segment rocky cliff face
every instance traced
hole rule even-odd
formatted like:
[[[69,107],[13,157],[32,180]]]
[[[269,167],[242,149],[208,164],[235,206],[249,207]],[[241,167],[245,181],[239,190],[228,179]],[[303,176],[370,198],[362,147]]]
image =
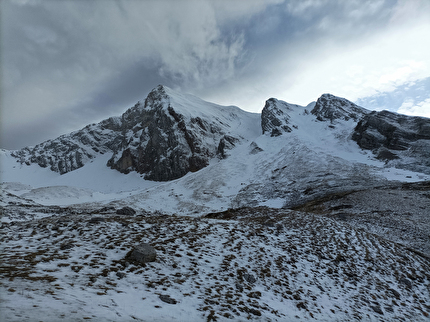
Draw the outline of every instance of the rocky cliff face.
[[[42,167],[48,167],[53,171],[63,174],[72,171],[81,167],[87,162],[100,154],[110,153],[119,147],[121,140],[121,132],[122,124],[120,118],[110,118],[97,124],[91,124],[80,130],[59,137],[55,139],[46,141],[33,147],[26,147],[20,150],[12,152],[12,156],[16,157],[19,162],[29,165],[35,163]]]
[[[415,117],[403,115],[387,111],[382,111],[378,112],[374,111],[364,116],[357,124],[351,137],[362,149],[372,150],[378,158],[399,167],[427,173],[430,165],[430,119],[422,117]]]
[[[149,94],[143,106],[137,106],[137,111],[130,112],[135,124],[124,133],[120,147],[109,161],[107,165],[122,172],[136,171],[145,175],[147,180],[165,181],[179,178],[189,172],[195,172],[208,165],[210,159],[218,155],[224,157],[227,149],[232,148],[236,142],[242,139],[236,135],[229,135],[225,125],[209,118],[193,117],[188,117],[175,108],[175,101],[166,92],[164,87],[160,86]]]
[[[278,100],[274,98],[269,98],[271,99],[267,100],[261,114],[261,125],[263,134],[269,132],[272,137],[281,135],[287,132],[291,132],[294,126],[291,122],[291,118],[288,113],[292,111],[294,107],[301,108],[295,105],[289,104],[283,101]]]
[[[314,108],[312,109],[311,114],[315,115],[319,121],[329,121],[333,123],[336,120],[342,120],[347,121],[351,119],[357,122],[365,115],[370,112],[369,111],[343,98],[337,97],[333,95],[329,94],[323,94],[317,101]]]

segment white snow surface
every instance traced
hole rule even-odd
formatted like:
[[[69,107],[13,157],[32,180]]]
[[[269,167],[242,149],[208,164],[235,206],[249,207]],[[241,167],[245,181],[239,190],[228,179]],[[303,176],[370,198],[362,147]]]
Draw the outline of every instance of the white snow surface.
[[[168,101],[165,106],[173,106],[175,111],[181,114],[187,119],[201,117],[199,118],[210,120],[216,120],[225,125],[228,130],[227,132],[231,132],[245,138],[251,138],[261,134],[260,123],[260,114],[247,112],[235,106],[224,106],[205,101],[195,96],[188,94],[175,91],[167,87],[163,86],[165,91],[168,96]]]

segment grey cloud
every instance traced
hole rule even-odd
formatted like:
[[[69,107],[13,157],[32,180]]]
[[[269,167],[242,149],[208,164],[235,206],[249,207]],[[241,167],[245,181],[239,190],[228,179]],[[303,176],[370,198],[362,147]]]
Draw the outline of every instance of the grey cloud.
[[[280,86],[289,86],[300,80],[299,71],[310,62],[315,62],[353,45],[357,41],[384,30],[398,8],[397,1],[385,0],[373,1],[311,0],[187,1],[29,1],[1,1],[2,106],[2,147],[18,148],[26,144],[33,144],[49,136],[54,137],[64,129],[68,129],[120,113],[160,83],[192,93],[224,104],[236,104],[253,111],[261,109],[264,100],[271,96],[278,96]],[[24,127],[33,131],[31,136],[27,130],[19,131]],[[38,125],[44,130],[37,131]]]
[[[11,124],[3,125],[3,129],[10,129],[13,123],[17,127],[31,121],[39,122],[47,118],[43,115],[72,109],[78,104],[102,112],[102,101],[98,101],[104,88],[109,89],[114,82],[119,85],[117,101],[143,80],[133,69],[148,63],[146,81],[141,85],[142,89],[150,83],[155,86],[162,80],[171,79],[184,88],[194,85],[205,86],[214,81],[231,77],[234,73],[236,58],[240,56],[243,38],[239,36],[225,40],[221,38],[212,6],[206,1],[177,2],[163,1],[120,1],[42,1],[20,6],[13,2],[2,3],[3,14],[2,43],[6,48],[2,53],[2,67],[4,74],[1,85],[5,93],[2,104],[2,114]],[[118,82],[119,77],[123,77],[123,85]],[[95,103],[91,108],[86,102]],[[123,104],[131,100],[124,98]]]

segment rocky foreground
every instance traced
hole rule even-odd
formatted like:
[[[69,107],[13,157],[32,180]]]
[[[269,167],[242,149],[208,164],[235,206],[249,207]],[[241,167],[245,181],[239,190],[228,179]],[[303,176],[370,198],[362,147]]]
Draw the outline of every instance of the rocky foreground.
[[[348,194],[334,195],[303,205],[295,210],[260,207],[236,209],[195,218],[183,216],[168,216],[158,213],[133,212],[128,209],[119,211],[113,208],[95,209],[67,208],[12,204],[3,208],[3,213],[19,209],[24,217],[2,225],[0,242],[2,246],[0,313],[3,321],[50,321],[73,320],[116,321],[232,321],[254,320],[273,321],[308,320],[331,321],[428,321],[430,312],[430,261],[426,253],[429,242],[428,218],[429,184],[421,183],[377,191],[355,191]],[[139,243],[148,243],[156,252],[155,261],[139,263],[130,259],[130,255]],[[409,213],[388,211],[384,208],[390,195],[399,200],[399,195],[410,198]],[[387,222],[399,226],[405,221],[403,235],[413,241],[415,232],[420,238],[418,243],[401,242],[398,231],[391,234]]]

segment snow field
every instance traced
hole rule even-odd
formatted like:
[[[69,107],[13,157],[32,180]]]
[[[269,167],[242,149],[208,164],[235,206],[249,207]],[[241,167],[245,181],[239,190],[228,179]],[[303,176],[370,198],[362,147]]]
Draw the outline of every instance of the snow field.
[[[430,312],[429,299],[430,269],[428,260],[399,245],[335,220],[300,212],[259,207],[225,211],[198,218],[145,213],[130,217],[107,214],[101,215],[78,214],[58,215],[33,221],[2,225],[1,243],[4,256],[1,266],[1,292],[6,295],[0,303],[1,319],[9,321],[57,321],[65,317],[78,320],[109,321],[127,320],[148,321],[240,321],[247,320],[286,321],[291,320],[348,321],[358,319],[369,321],[427,321]],[[139,242],[148,242],[157,250],[157,261],[142,266],[129,263],[123,258]],[[160,300],[159,295],[167,295],[176,300],[177,304],[168,304]]]

